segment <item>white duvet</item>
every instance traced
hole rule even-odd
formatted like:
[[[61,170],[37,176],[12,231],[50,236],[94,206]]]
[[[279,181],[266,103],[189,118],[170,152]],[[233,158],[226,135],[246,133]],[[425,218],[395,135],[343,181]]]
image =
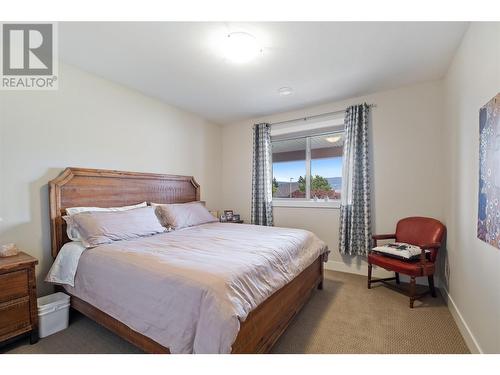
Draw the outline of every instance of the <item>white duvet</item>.
[[[86,249],[80,241],[73,241],[63,245],[58,254],[57,257],[45,279],[46,282],[65,285],[74,286],[74,281],[76,274],[79,261],[81,255]]]
[[[169,348],[172,353],[229,353],[239,331],[240,321],[244,321],[250,312],[272,294],[289,282],[327,250],[326,245],[312,233],[304,230],[239,224],[211,223],[168,233],[132,240],[103,245],[84,251],[77,250],[74,257],[61,251],[47,279],[63,281],[70,293],[84,300],[135,330]],[[77,259],[74,278],[69,270]]]

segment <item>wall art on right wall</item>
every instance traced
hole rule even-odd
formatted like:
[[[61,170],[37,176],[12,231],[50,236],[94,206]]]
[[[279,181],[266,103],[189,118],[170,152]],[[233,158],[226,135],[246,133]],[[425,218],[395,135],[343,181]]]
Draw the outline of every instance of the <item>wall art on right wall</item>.
[[[479,149],[479,186],[478,209],[478,219],[477,234],[478,238],[500,249],[500,92],[479,110],[479,128],[480,132]]]

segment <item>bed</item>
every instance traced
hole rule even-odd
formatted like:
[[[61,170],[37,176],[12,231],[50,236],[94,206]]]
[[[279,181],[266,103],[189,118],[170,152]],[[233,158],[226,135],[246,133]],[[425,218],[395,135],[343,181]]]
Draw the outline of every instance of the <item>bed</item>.
[[[160,203],[186,203],[200,200],[200,187],[192,177],[157,174],[74,168],[67,168],[60,176],[50,182],[50,201],[52,252],[53,258],[57,256],[63,245],[69,242],[66,232],[66,225],[62,217],[68,207],[88,206],[111,207],[130,205],[145,201]],[[231,353],[264,353],[268,352],[309,298],[314,289],[322,289],[323,281],[323,264],[326,259],[327,252],[325,248],[314,258],[308,260],[294,278],[289,280],[255,306],[249,308],[248,313],[239,321],[237,334],[231,346]],[[96,303],[91,294],[79,293],[77,288],[65,287],[65,292],[71,295],[71,307],[82,313],[148,353],[171,353],[170,348],[162,343],[157,337],[146,330],[106,308],[106,305]],[[194,239],[209,241],[211,233],[228,243],[231,248],[238,248],[237,238],[241,237],[240,241],[242,247],[246,237],[255,231],[273,230],[260,227],[237,224],[223,224],[215,223],[177,233],[156,235],[140,244],[153,249],[150,253],[156,256],[162,241],[170,246],[173,242],[182,240],[186,243]],[[111,262],[106,265],[106,259],[112,262],[111,254],[115,255],[117,250],[112,247],[105,247],[92,253],[93,256],[101,255],[97,262],[103,267],[114,269]],[[150,297],[153,304],[155,296],[142,295],[139,288],[132,297],[146,305]],[[268,234],[279,239],[280,233],[278,228]],[[138,271],[131,271],[141,281],[141,277]],[[110,293],[109,299],[119,298]],[[167,255],[160,253],[158,260]],[[111,301],[118,304],[125,302]]]

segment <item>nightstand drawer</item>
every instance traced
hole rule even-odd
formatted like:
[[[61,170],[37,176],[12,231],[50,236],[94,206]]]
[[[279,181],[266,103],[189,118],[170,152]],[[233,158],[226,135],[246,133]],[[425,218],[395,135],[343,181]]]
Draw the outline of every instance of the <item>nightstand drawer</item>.
[[[13,332],[21,330],[25,330],[31,326],[30,319],[30,311],[29,300],[28,296],[20,299],[11,302],[0,304],[0,336]]]
[[[23,297],[28,295],[28,275],[26,269],[18,271],[0,274],[0,303],[11,300],[17,298]]]

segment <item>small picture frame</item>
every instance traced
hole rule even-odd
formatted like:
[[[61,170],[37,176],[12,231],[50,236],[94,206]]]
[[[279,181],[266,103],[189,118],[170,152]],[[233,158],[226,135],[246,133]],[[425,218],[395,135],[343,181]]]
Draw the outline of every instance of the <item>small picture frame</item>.
[[[232,221],[233,219],[233,214],[234,216],[233,210],[224,210],[224,215],[227,221]]]
[[[240,219],[240,215],[238,214],[233,214],[233,218],[232,220],[236,222],[238,222],[242,219]]]

